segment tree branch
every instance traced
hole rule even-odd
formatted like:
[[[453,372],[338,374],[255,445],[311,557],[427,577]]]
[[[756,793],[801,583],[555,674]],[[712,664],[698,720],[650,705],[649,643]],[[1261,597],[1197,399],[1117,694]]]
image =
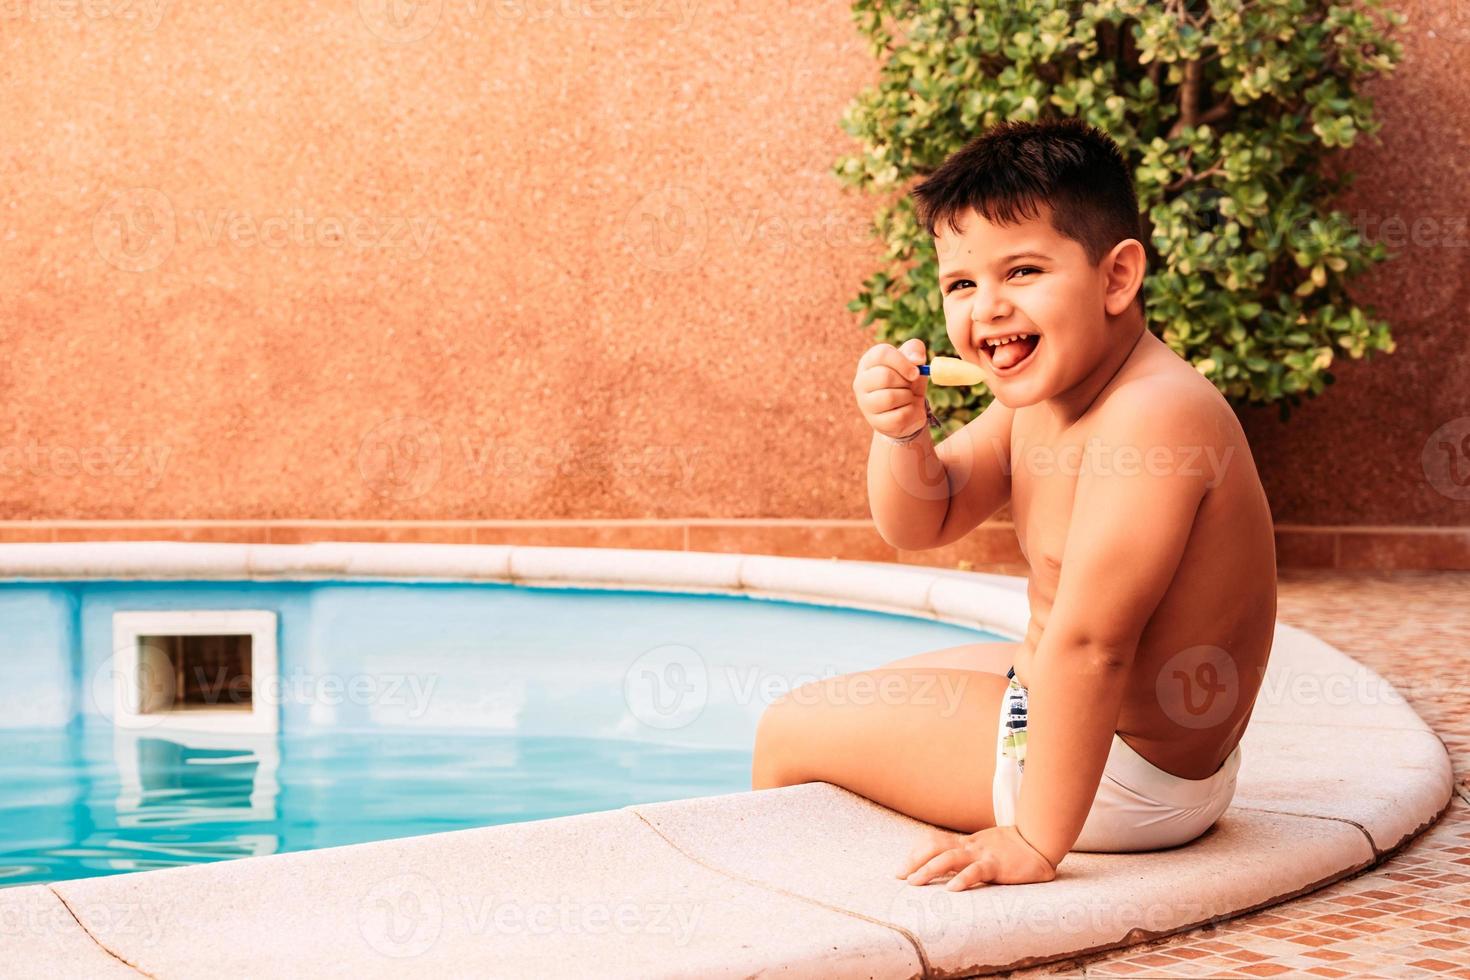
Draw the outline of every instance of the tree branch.
[[[1183,129],[1199,124],[1199,105],[1203,76],[1203,65],[1198,61],[1190,61],[1185,64],[1183,81],[1179,90],[1180,116],[1169,132],[1168,138],[1172,140],[1180,135]]]
[[[1233,100],[1227,96],[1200,115],[1197,121],[1197,125],[1207,125],[1222,120],[1228,116],[1232,110],[1234,105]]]
[[[1223,162],[1217,162],[1209,168],[1197,174],[1190,170],[1166,186],[1165,193],[1171,193],[1182,189],[1190,184],[1202,181],[1215,174],[1223,172]]]

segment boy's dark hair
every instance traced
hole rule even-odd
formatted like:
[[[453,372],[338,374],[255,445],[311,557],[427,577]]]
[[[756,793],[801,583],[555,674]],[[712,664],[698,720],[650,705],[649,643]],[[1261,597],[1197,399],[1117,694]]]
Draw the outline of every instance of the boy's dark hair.
[[[941,219],[958,235],[958,217],[970,206],[992,223],[1007,224],[1039,215],[1037,205],[1045,201],[1052,209],[1051,222],[1056,231],[1079,242],[1094,266],[1115,244],[1130,237],[1142,242],[1137,199],[1131,171],[1116,143],[1104,132],[1078,119],[1065,118],[1035,122],[1002,121],[949,156],[939,168],[911,190],[918,219],[932,238]]]

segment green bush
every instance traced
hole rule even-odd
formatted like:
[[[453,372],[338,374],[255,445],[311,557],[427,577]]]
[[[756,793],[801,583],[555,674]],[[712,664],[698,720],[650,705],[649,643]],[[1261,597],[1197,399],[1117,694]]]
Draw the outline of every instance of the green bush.
[[[1355,358],[1395,348],[1387,323],[1351,301],[1345,284],[1388,255],[1382,243],[1366,243],[1345,214],[1327,208],[1354,176],[1332,170],[1335,152],[1380,129],[1361,83],[1395,68],[1403,54],[1390,32],[1406,18],[1373,0],[1353,4],[1305,0],[853,0],[852,16],[881,64],[880,82],[848,105],[841,127],[863,144],[860,154],[840,157],[833,170],[845,185],[891,196],[875,215],[874,231],[885,244],[884,269],[870,276],[848,308],[878,322],[877,339],[895,343],[918,335],[933,353],[953,353],[945,332],[933,242],[918,224],[907,189],[961,146],[998,121],[1077,116],[1111,134],[1133,167],[1150,267],[1144,286],[1148,326],[1237,405],[1279,403],[1282,415],[1335,380],[1328,369],[1340,351]],[[930,387],[932,404],[945,421],[943,436],[975,416],[992,398],[988,390]]]

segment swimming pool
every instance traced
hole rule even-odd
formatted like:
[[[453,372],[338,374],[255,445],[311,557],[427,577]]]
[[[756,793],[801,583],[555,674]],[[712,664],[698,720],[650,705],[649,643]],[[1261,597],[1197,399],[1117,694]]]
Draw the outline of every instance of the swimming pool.
[[[864,669],[919,650],[1002,638],[994,633],[914,617],[753,597],[428,582],[55,581],[0,585],[0,886],[111,874],[536,819],[748,789],[751,743],[760,713],[774,697],[807,680]],[[256,680],[255,696],[278,710],[279,731],[265,735],[115,728],[111,708],[115,681],[114,612],[179,609],[268,609],[278,618],[278,674]]]

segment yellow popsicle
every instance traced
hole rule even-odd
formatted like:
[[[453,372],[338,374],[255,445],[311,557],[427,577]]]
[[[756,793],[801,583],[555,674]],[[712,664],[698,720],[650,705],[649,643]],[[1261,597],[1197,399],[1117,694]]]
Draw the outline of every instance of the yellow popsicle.
[[[956,357],[944,356],[935,356],[928,365],[921,366],[921,373],[927,374],[932,383],[947,386],[972,386],[980,383],[985,379],[981,367]]]

